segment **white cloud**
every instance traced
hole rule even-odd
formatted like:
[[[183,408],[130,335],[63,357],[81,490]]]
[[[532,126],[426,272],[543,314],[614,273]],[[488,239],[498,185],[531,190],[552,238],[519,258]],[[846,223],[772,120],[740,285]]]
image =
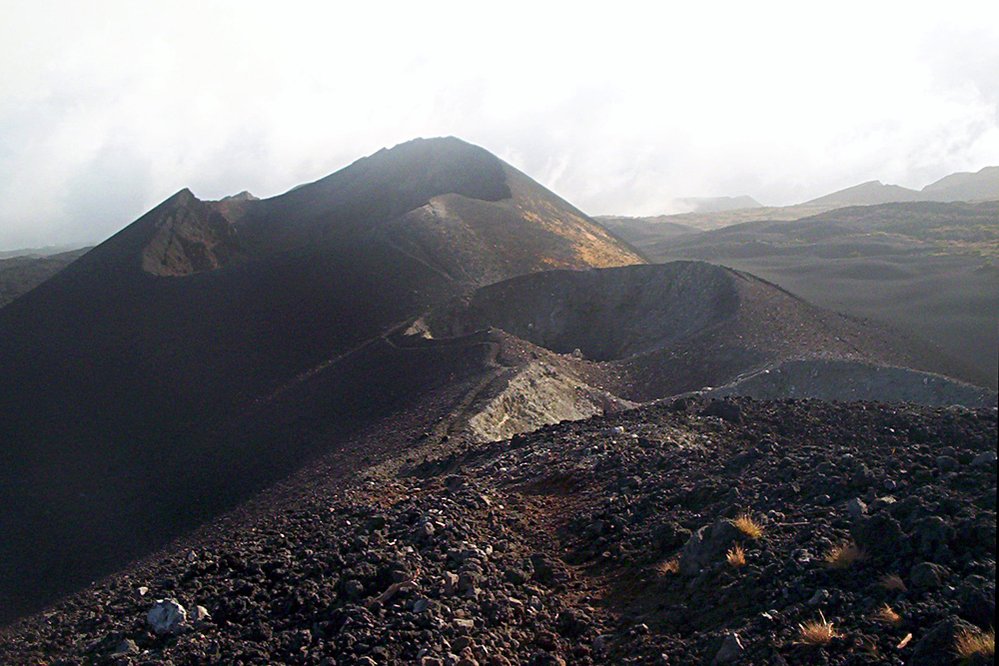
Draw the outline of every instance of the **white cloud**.
[[[818,10],[812,2],[708,3],[679,7],[623,2],[601,10],[574,3],[382,3],[346,8],[333,3],[111,2],[0,2],[0,202],[0,247],[90,241],[107,236],[177,189],[188,185],[201,197],[219,197],[245,188],[265,197],[331,172],[370,152],[417,136],[456,135],[485,146],[591,213],[662,213],[674,197],[749,194],[769,203],[789,203],[872,178],[918,187],[949,172],[999,163],[999,11],[985,1],[938,4],[837,2]]]

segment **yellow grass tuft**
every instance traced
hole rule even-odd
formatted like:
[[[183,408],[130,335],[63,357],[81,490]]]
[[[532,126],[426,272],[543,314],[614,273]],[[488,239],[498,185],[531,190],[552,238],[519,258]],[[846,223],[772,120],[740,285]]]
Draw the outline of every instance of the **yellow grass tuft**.
[[[833,623],[826,620],[820,610],[820,619],[807,622],[803,624],[799,624],[799,639],[794,643],[802,645],[819,646],[828,644],[835,638],[841,637],[835,629]]]
[[[889,604],[886,603],[874,613],[874,619],[880,622],[891,625],[897,625],[901,623],[902,618]]]
[[[851,567],[854,563],[862,560],[866,558],[865,552],[852,542],[847,542],[832,547],[824,558],[829,567],[836,569],[845,569]]]
[[[674,557],[658,564],[656,568],[659,573],[663,575],[675,575],[679,573],[679,558]]]
[[[736,545],[727,551],[726,558],[728,564],[736,568],[740,568],[746,564],[745,550],[740,545]]]
[[[976,659],[991,660],[995,655],[995,629],[986,632],[976,629],[964,629],[955,637],[955,651],[962,660],[970,661]]]
[[[897,574],[884,574],[879,580],[879,584],[884,590],[904,592],[907,588],[902,578]]]
[[[763,526],[747,513],[740,515],[731,522],[743,534],[748,537],[755,540],[760,538],[764,535],[764,530]]]

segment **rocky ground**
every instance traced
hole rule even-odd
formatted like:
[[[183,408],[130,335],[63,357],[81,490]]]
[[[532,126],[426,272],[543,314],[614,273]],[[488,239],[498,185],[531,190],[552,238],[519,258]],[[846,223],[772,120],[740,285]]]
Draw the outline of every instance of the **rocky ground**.
[[[121,574],[112,577],[0,632],[0,663],[21,664],[451,664],[913,664],[957,664],[956,637],[990,629],[995,605],[996,505],[996,411],[876,404],[683,398],[587,421],[560,424],[488,446],[427,440],[401,456],[377,462],[347,481],[326,482],[316,469],[249,511],[228,518]],[[819,620],[830,622],[828,641],[801,628]]]

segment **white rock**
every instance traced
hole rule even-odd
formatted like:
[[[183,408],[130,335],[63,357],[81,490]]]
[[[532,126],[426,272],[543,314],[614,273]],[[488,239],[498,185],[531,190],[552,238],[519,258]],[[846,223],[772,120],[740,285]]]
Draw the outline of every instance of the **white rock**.
[[[209,612],[203,605],[196,605],[188,612],[189,619],[195,624],[209,621],[212,618]]]
[[[177,599],[158,599],[147,614],[147,622],[155,633],[159,635],[178,633],[184,629],[187,623],[187,612]]]

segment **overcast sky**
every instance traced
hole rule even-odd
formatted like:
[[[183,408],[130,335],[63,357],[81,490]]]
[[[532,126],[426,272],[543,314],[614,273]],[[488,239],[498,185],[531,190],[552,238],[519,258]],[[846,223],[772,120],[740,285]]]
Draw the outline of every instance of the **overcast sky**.
[[[188,186],[201,198],[216,198],[245,189],[267,197],[330,173],[371,152],[419,136],[457,135],[497,154],[591,214],[651,214],[673,211],[675,197],[749,194],[765,204],[788,205],[872,178],[917,188],[948,173],[999,164],[999,2],[814,2],[652,3],[612,2],[599,11],[587,3],[511,2],[299,3],[0,0],[0,249],[102,240],[178,189]]]

